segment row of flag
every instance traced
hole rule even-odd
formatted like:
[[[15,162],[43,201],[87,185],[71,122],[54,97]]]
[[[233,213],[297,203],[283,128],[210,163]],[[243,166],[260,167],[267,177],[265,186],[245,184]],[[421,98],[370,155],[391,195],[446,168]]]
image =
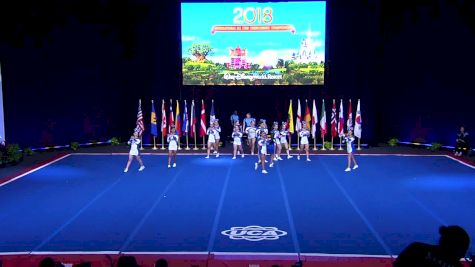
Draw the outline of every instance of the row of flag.
[[[318,116],[317,107],[314,99],[313,102],[312,113],[310,113],[310,108],[306,99],[305,104],[305,114],[302,120],[302,115],[300,100],[299,98],[297,106],[297,115],[294,127],[292,99],[290,100],[287,124],[290,133],[299,132],[302,128],[302,122],[305,121],[307,125],[311,126],[310,128],[313,138],[316,138],[318,125],[320,129],[320,134],[322,138],[328,133],[326,116],[325,101],[322,99],[322,112],[320,120],[319,122]],[[340,137],[345,135],[345,124],[343,106],[343,100],[340,100],[339,111],[337,112],[335,99],[333,101],[330,125],[331,137]],[[362,132],[362,120],[360,104],[360,99],[358,101],[354,128],[353,125],[353,118],[352,103],[350,99],[349,102],[346,125],[347,131],[351,129],[356,137],[361,138]]]
[[[160,129],[162,136],[166,136],[173,125],[176,130],[176,134],[180,136],[196,136],[196,131],[197,117],[195,111],[195,101],[192,100],[190,113],[188,113],[188,105],[185,99],[183,115],[180,110],[180,103],[176,99],[176,116],[173,111],[173,100],[170,101],[168,116],[166,110],[165,100],[162,100]],[[321,116],[319,121],[315,100],[313,100],[312,113],[306,99],[305,104],[305,112],[303,120],[300,99],[297,104],[297,112],[296,121],[294,125],[293,106],[291,99],[290,102],[288,112],[287,126],[290,133],[298,132],[302,130],[302,120],[309,126],[314,139],[317,135],[317,128],[320,128],[320,134],[322,138],[328,133],[325,106],[325,101],[322,100]],[[339,110],[337,114],[336,101],[334,99],[332,109],[330,124],[330,132],[332,137],[340,137],[344,135],[345,131],[345,124],[343,106],[343,100],[340,100]],[[354,127],[353,128],[352,104],[351,100],[349,100],[346,124],[346,130],[352,129],[355,136],[361,139],[362,131],[362,119],[360,105],[360,100],[358,100]],[[201,102],[201,109],[199,129],[199,136],[203,138],[206,134],[207,125],[205,104],[203,100]],[[139,104],[135,131],[141,136],[145,130],[141,105],[141,100],[139,100]],[[155,137],[159,135],[157,119],[154,102],[152,99],[151,122],[151,134]],[[216,116],[214,110],[214,99],[211,104],[210,117],[210,121],[216,120]]]
[[[194,137],[197,132],[196,131],[197,118],[195,110],[195,101],[192,99],[190,113],[188,113],[188,105],[186,100],[184,100],[184,110],[182,115],[180,108],[179,100],[176,100],[176,116],[173,110],[173,101],[170,99],[169,112],[168,117],[167,115],[165,101],[162,99],[161,118],[160,130],[163,136],[166,136],[170,132],[172,125],[175,129],[178,136],[186,136],[189,134]],[[205,107],[204,101],[202,99],[201,108],[201,112],[199,130],[199,136],[203,138],[206,134],[206,129],[207,125]],[[145,130],[141,105],[141,100],[139,100],[139,104],[135,131],[141,136]],[[159,133],[157,119],[157,113],[156,113],[154,101],[152,99],[151,122],[151,134],[156,137]],[[216,117],[214,111],[214,101],[212,101],[210,116],[210,121],[214,121]]]

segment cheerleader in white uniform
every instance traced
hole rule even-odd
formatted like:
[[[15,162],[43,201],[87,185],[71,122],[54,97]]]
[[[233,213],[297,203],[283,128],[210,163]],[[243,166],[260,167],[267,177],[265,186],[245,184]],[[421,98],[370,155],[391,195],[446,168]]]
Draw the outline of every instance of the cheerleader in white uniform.
[[[350,129],[349,128],[348,132],[344,138],[344,141],[346,144],[348,156],[348,165],[346,169],[345,168],[345,172],[347,172],[351,171],[351,162],[352,160],[354,164],[353,169],[357,169],[358,167],[357,163],[354,156],[353,151],[355,150],[354,145],[354,143],[355,139],[353,135],[353,131]]]
[[[167,141],[169,145],[168,148],[169,149],[168,156],[168,168],[171,168],[171,162],[173,158],[173,166],[175,169],[176,165],[176,159],[178,144],[179,137],[178,136],[176,133],[176,130],[174,126],[173,128],[172,126],[171,131],[167,137]]]
[[[263,132],[265,135],[267,140],[268,131],[267,126],[267,125],[265,120],[261,119],[259,124],[259,128],[256,131],[257,143],[261,139]],[[258,152],[258,161],[260,164],[260,156]],[[266,150],[267,152],[267,149]]]
[[[211,148],[213,147],[214,148],[216,140],[215,139],[215,131],[214,126],[212,121],[210,124],[210,126],[207,130],[206,134],[208,135],[207,152],[207,156],[204,158],[209,158]]]
[[[301,150],[305,150],[307,161],[311,161],[309,157],[309,141],[308,139],[310,135],[310,131],[308,130],[308,126],[304,120],[302,123],[302,129],[299,133],[300,138],[300,143],[301,147],[299,149],[299,153],[297,159],[300,160],[300,156]]]
[[[145,168],[145,167],[140,157],[138,148],[138,144],[140,144],[141,140],[139,139],[138,134],[137,132],[134,132],[132,136],[130,138],[128,142],[128,143],[131,147],[130,146],[129,157],[125,170],[124,168],[124,172],[128,172],[128,170],[130,166],[134,156],[136,158],[140,165],[139,171],[143,171]]]
[[[243,135],[240,131],[240,129],[239,125],[236,125],[232,134],[233,142],[233,158],[231,159],[236,159],[236,156],[239,150],[241,153],[241,157],[244,157],[244,153],[242,147],[242,140],[241,140]]]
[[[255,126],[255,120],[252,120],[250,124],[245,130],[248,139],[248,143],[250,147],[251,155],[255,155],[254,154],[256,139],[256,133],[257,129]]]
[[[219,121],[216,119],[214,122],[214,126],[215,132],[214,130],[215,136],[215,142],[214,146],[215,148],[213,154],[216,154],[216,157],[219,157],[219,153],[220,135],[221,129],[219,125]]]
[[[280,132],[278,128],[278,122],[274,122],[272,131],[271,132],[272,140],[274,144],[275,153],[275,157],[274,160],[282,160],[282,158],[280,156],[282,148],[281,143]]]
[[[287,139],[290,133],[289,132],[287,129],[287,125],[286,122],[282,122],[281,131],[280,130],[280,135],[281,151],[283,147],[284,149],[285,147],[287,154],[287,159],[291,159],[293,156],[290,155],[289,146]],[[279,156],[280,158],[280,154],[279,152]]]
[[[258,152],[259,162],[256,162],[255,165],[255,170],[257,170],[260,162],[262,170],[261,172],[264,174],[266,174],[268,173],[265,169],[266,156],[267,152],[267,148],[268,142],[267,135],[263,130],[258,141]]]

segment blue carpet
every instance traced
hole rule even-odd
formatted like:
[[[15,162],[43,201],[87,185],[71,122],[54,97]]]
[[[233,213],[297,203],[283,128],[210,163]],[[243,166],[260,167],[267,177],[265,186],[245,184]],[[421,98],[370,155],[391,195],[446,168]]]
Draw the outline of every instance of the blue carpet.
[[[139,173],[136,161],[127,174],[122,171],[128,157],[113,155],[72,155],[0,188],[0,252],[63,251],[188,252],[240,252],[390,255],[397,254],[411,241],[436,242],[438,237],[437,230],[441,224],[461,224],[475,240],[475,170],[446,157],[412,156],[356,156],[360,168],[345,174],[346,156],[313,156],[311,162],[299,161],[295,159],[280,161],[264,175],[254,169],[255,156],[233,160],[228,156],[206,159],[201,156],[179,156],[177,168],[167,169],[165,156],[142,156],[147,168]]]

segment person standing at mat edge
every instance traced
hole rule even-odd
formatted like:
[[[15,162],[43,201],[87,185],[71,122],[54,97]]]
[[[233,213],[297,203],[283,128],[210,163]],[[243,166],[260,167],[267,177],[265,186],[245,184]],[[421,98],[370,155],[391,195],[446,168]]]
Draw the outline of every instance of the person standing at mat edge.
[[[394,267],[410,267],[414,266],[421,267],[462,267],[460,260],[465,256],[470,244],[470,238],[466,231],[459,226],[440,226],[439,231],[440,237],[438,245],[433,245],[417,242],[412,243],[401,252],[393,264]],[[471,265],[473,267],[473,261]]]
[[[130,166],[134,156],[136,158],[140,165],[139,171],[143,171],[145,168],[145,167],[140,157],[138,147],[138,143],[139,145],[141,141],[138,137],[138,133],[136,132],[134,132],[132,136],[130,138],[128,142],[128,143],[131,147],[129,153],[129,158],[125,170],[124,168],[124,172],[128,172],[128,170]]]
[[[352,129],[349,129],[347,134],[344,139],[345,144],[346,142],[348,157],[348,165],[346,169],[345,168],[345,172],[347,172],[351,171],[351,162],[353,161],[354,164],[353,169],[357,169],[358,167],[358,165],[355,159],[353,152],[355,150],[354,146],[355,136],[354,138]]]

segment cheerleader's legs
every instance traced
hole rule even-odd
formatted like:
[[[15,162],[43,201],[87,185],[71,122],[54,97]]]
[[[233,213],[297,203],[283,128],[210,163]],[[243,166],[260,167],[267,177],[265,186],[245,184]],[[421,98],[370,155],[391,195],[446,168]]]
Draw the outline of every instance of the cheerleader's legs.
[[[207,154],[206,158],[209,158],[210,154],[210,151],[213,146],[214,148],[214,143],[210,142],[208,142],[207,150]]]
[[[171,166],[172,154],[173,153],[172,150],[169,150],[168,153],[168,168],[172,167]]]
[[[255,138],[251,138],[250,141],[251,156],[252,155],[254,155],[255,145],[256,138],[255,140]]]
[[[305,149],[307,161],[311,161],[309,155],[309,144],[304,144],[306,145],[302,145],[304,146],[304,151]]]
[[[175,149],[173,152],[172,150],[173,163],[173,167],[176,167],[176,160],[177,152]]]
[[[260,159],[261,167],[263,172],[265,171],[265,167],[266,155],[262,153],[260,153]]]
[[[358,167],[358,166],[353,153],[351,152],[349,153],[348,154],[348,165],[346,170],[344,171],[348,171],[351,170],[351,163],[353,160],[353,165],[354,163],[353,169],[359,168]]]
[[[125,167],[124,172],[127,172],[130,166],[133,159],[133,155],[129,155],[128,162],[127,160],[126,169]]]
[[[281,157],[282,145],[281,144],[277,144],[277,149],[276,153],[277,151],[276,155],[278,159]]]
[[[237,154],[238,146],[239,145],[233,144],[233,159],[235,159]]]
[[[216,157],[219,157],[219,145],[220,139],[216,139],[215,146],[215,150],[217,154]]]
[[[244,153],[243,150],[242,145],[238,145],[237,147],[237,151],[238,149],[241,153],[241,157],[244,157]]]

